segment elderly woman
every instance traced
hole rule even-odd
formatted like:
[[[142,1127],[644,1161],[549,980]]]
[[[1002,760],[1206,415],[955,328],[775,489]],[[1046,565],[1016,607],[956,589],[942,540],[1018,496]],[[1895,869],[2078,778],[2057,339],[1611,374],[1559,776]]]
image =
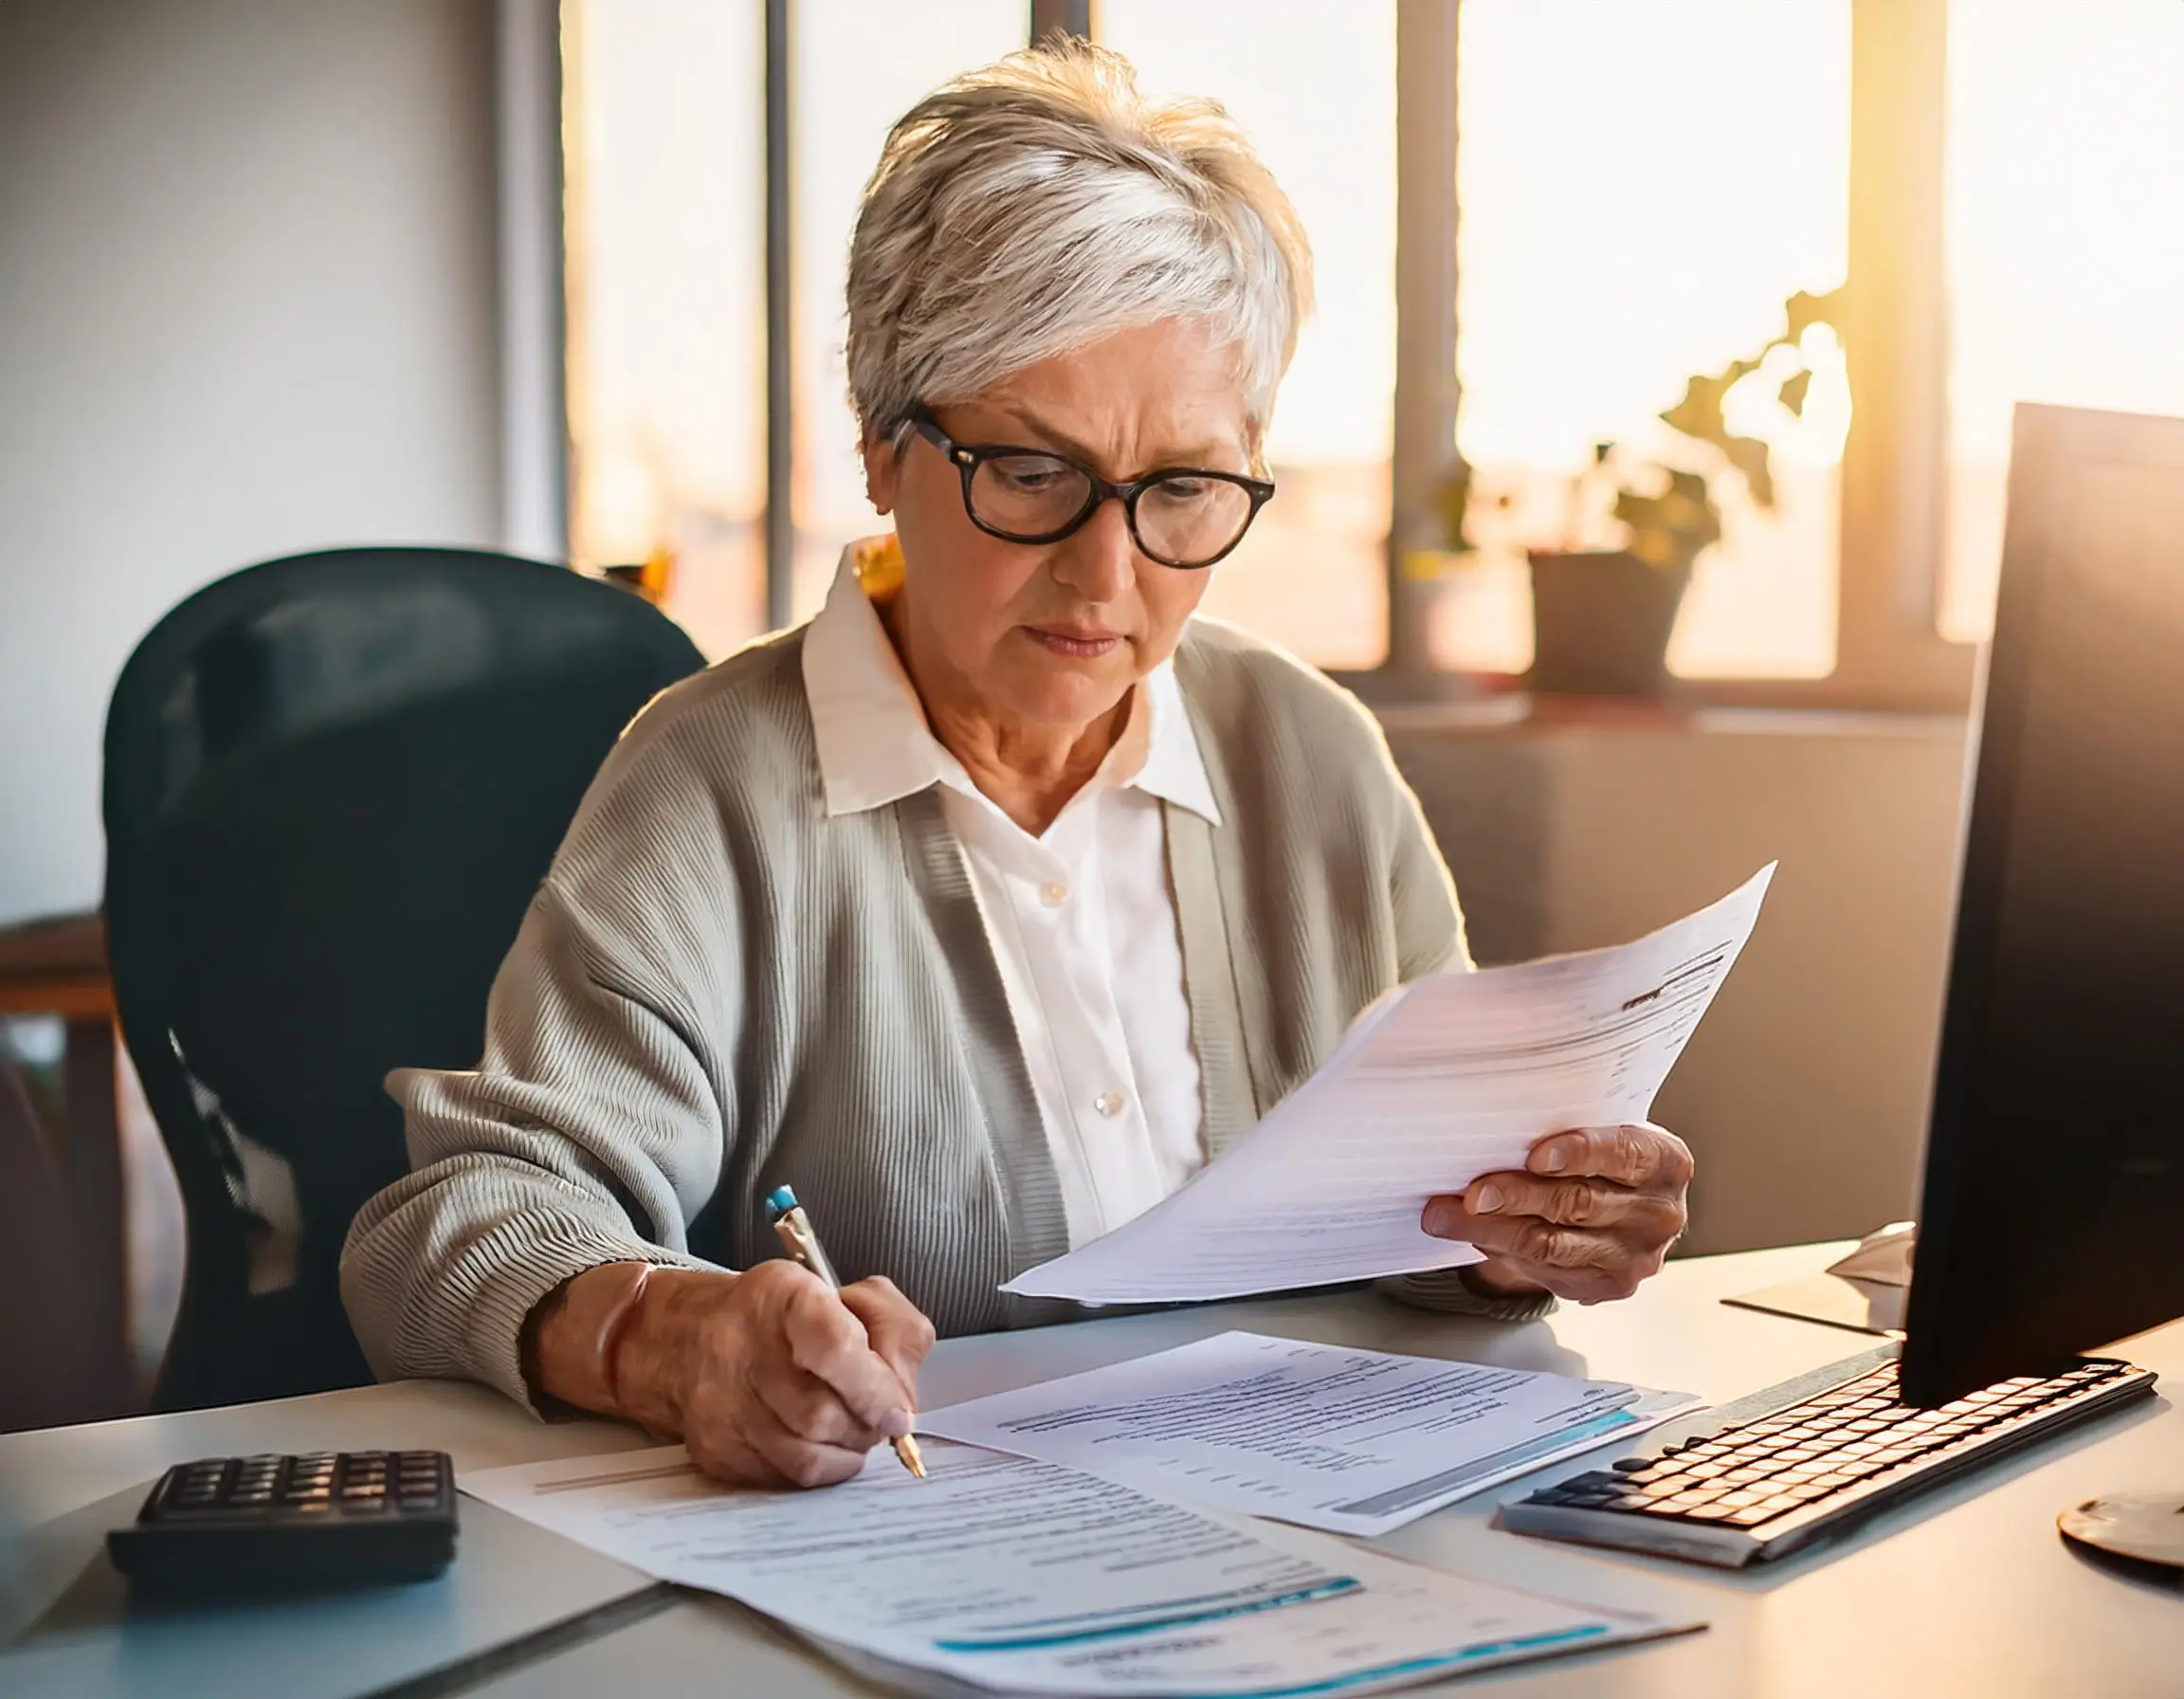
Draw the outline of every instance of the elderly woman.
[[[942,87],[895,126],[865,194],[849,262],[847,351],[871,500],[895,538],[850,550],[821,613],[665,693],[633,724],[598,774],[498,978],[476,1071],[396,1073],[415,1170],[358,1215],[343,1256],[344,1296],[368,1356],[382,1375],[467,1376],[547,1410],[573,1407],[642,1422],[728,1480],[814,1485],[843,1479],[911,1419],[919,1365],[935,1336],[1053,1320],[1067,1307],[1004,1297],[1001,1282],[1126,1221],[1177,1188],[1314,1070],[1358,1011],[1393,983],[1469,964],[1451,881],[1373,722],[1351,698],[1282,651],[1192,612],[1266,500],[1263,435],[1310,295],[1308,248],[1288,201],[1216,104],[1144,102],[1123,60],[1079,45],[1024,52]],[[1460,1275],[1410,1280],[1398,1293],[1505,1318],[1629,1292],[1682,1228],[1689,1156],[1670,1135],[1647,1127],[1569,1131],[1456,1196],[1420,1176],[1426,1230],[1489,1253]],[[785,1181],[808,1203],[848,1286],[839,1294],[774,1251],[762,1200]]]

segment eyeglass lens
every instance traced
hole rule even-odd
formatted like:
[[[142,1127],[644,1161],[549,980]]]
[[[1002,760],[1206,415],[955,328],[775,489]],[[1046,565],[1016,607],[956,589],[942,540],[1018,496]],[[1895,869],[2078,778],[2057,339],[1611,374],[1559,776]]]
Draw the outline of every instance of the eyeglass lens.
[[[1135,515],[1139,543],[1153,556],[1185,565],[1220,556],[1237,540],[1252,517],[1252,498],[1243,486],[1219,479],[1180,474],[1147,486],[1138,496]],[[970,484],[971,511],[983,525],[1026,539],[1046,537],[1064,529],[1079,517],[1091,496],[1091,485],[1083,470],[1059,457],[1027,453],[992,456],[978,466]]]

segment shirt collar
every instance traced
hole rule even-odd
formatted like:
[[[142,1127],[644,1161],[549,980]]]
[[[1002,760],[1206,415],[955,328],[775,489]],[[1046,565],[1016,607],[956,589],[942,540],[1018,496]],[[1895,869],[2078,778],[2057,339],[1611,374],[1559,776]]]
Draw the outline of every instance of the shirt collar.
[[[875,609],[865,581],[885,588],[888,575],[871,566],[886,559],[886,548],[868,539],[846,548],[823,607],[804,634],[803,672],[828,816],[833,817],[884,806],[941,783],[971,795],[976,792],[963,768],[932,733],[922,706]],[[1094,783],[1107,782],[1135,787],[1220,824],[1221,818],[1179,684],[1165,662],[1139,685],[1128,727]]]

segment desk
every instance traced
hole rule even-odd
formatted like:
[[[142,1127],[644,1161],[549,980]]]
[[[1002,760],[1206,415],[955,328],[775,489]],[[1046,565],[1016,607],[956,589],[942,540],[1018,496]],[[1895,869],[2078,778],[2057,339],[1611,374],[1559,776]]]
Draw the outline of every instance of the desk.
[[[1447,1690],[1541,1695],[1756,1699],[1975,1694],[1983,1699],[2184,1695],[2184,1592],[2110,1576],[2073,1555],[2053,1531],[2058,1509],[2101,1490],[2184,1486],[2184,1416],[2163,1398],[1889,1515],[1852,1541],[1751,1577],[1520,1540],[1486,1525],[1494,1503],[1527,1489],[1515,1483],[1402,1529],[1380,1544],[1423,1561],[1597,1601],[1709,1618],[1705,1635],[1452,1684]],[[169,1463],[214,1452],[400,1445],[447,1449],[461,1470],[643,1444],[639,1436],[609,1424],[541,1425],[477,1388],[418,1381],[252,1406],[0,1437],[0,1690],[18,1696],[133,1691],[357,1693],[476,1652],[567,1612],[614,1606],[643,1590],[634,1574],[464,1502],[464,1554],[444,1580],[389,1596],[337,1601],[306,1620],[292,1604],[248,1607],[212,1635],[179,1621],[127,1619],[97,1548],[101,1528],[131,1514],[144,1485]],[[1720,1297],[1818,1270],[1842,1249],[1826,1245],[1677,1262],[1631,1301],[1513,1327],[1406,1311],[1359,1292],[1258,1301],[942,1343],[920,1388],[935,1405],[1163,1348],[1229,1327],[1685,1388],[1720,1402],[1866,1349],[1859,1335],[1720,1306]],[[796,1650],[730,1602],[688,1597],[626,1626],[455,1690],[510,1699],[607,1693],[832,1695],[872,1690]],[[2184,1324],[2133,1341],[2122,1353],[2184,1384]]]

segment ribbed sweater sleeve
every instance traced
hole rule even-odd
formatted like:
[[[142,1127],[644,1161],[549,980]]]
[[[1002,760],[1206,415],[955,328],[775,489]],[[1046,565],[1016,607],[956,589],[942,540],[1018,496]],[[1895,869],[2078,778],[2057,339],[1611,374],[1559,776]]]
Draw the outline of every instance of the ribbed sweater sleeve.
[[[718,1046],[738,1027],[737,975],[697,971],[703,962],[735,963],[740,953],[735,891],[718,832],[691,829],[705,814],[674,752],[632,750],[628,740],[601,773],[497,977],[488,1007],[483,1058],[474,1071],[398,1070],[389,1088],[405,1105],[411,1174],[371,1200],[352,1225],[341,1267],[344,1302],[377,1375],[472,1378],[528,1402],[519,1359],[519,1334],[529,1311],[561,1282],[598,1264],[631,1259],[684,1268],[711,1266],[689,1252],[685,1226],[718,1185],[731,1104]]]

